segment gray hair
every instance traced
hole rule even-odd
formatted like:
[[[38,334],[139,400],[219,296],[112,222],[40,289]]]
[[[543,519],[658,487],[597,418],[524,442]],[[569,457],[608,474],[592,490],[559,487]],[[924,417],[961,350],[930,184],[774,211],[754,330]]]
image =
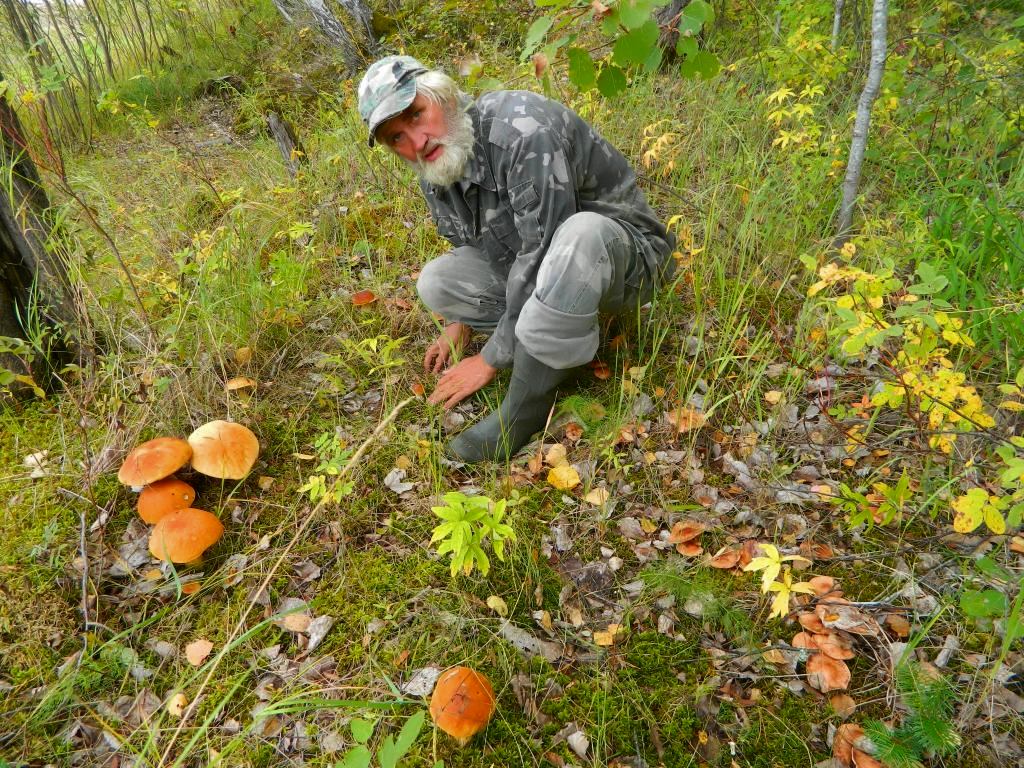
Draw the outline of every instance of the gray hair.
[[[446,109],[451,109],[456,105],[460,105],[469,100],[468,95],[461,91],[456,82],[446,74],[437,70],[429,70],[416,76],[416,84],[417,94],[423,96],[438,105]]]

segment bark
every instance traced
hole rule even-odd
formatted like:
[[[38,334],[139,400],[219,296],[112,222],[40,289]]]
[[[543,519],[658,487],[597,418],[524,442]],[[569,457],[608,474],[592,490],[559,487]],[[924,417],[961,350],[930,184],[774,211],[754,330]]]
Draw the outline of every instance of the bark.
[[[52,231],[45,215],[49,202],[35,166],[27,152],[23,133],[17,115],[4,98],[0,98],[0,182],[0,249],[0,335],[28,338],[25,319],[36,316],[39,326],[59,327],[65,340],[74,338],[78,327],[75,294],[69,283],[63,262],[45,247]]]
[[[372,12],[363,0],[337,0],[345,12],[345,18],[340,20],[325,0],[273,0],[275,6],[288,23],[311,23],[322,35],[339,48],[342,59],[351,75],[364,69],[369,54],[377,53],[378,43],[372,31]]]
[[[843,9],[844,5],[844,0],[834,0],[834,14],[832,31],[830,48],[833,53],[837,50]]]
[[[688,0],[673,0],[666,5],[656,11],[654,17],[661,30],[659,36],[658,44],[664,50],[664,61],[670,61],[675,59],[675,47],[679,39],[678,24],[678,17],[684,6],[688,4]]]
[[[849,237],[855,204],[858,192],[863,162],[868,139],[872,106],[877,97],[884,71],[887,46],[887,30],[888,0],[874,0],[872,14],[871,51],[869,71],[857,108],[847,169],[843,185],[835,247],[841,247]]]
[[[277,144],[290,177],[294,179],[305,155],[305,151],[289,123],[281,118],[276,112],[269,112],[266,117],[269,130]]]

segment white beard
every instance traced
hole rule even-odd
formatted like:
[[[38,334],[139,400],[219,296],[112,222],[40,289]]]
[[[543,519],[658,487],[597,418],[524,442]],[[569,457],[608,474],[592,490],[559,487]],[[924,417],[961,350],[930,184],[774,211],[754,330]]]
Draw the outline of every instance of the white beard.
[[[475,141],[474,129],[470,115],[456,107],[455,111],[449,113],[446,117],[447,133],[437,142],[427,146],[419,159],[412,161],[405,161],[423,181],[436,186],[446,187],[452,185],[462,177],[467,163],[472,154]],[[422,155],[428,154],[439,144],[444,147],[440,157],[430,163],[422,159]]]

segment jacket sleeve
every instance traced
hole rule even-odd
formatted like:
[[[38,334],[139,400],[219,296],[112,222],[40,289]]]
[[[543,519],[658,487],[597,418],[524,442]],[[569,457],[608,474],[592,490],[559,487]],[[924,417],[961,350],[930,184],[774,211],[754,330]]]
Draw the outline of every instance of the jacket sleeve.
[[[578,211],[574,170],[562,138],[548,127],[537,127],[532,134],[521,136],[508,151],[507,160],[500,165],[508,170],[496,183],[506,185],[516,225],[522,244],[509,272],[506,290],[506,310],[481,352],[485,361],[498,369],[512,366],[515,341],[515,327],[524,304],[534,291],[538,269],[558,226]]]

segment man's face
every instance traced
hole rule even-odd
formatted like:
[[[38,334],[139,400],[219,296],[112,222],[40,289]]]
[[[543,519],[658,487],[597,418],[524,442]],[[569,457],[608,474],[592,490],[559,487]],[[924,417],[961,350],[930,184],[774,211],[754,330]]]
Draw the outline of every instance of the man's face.
[[[376,139],[398,155],[426,182],[439,186],[450,186],[461,178],[474,146],[474,130],[470,116],[453,104],[447,108],[418,93],[412,104],[404,111],[381,124],[375,135]]]
[[[376,131],[376,139],[408,162],[431,163],[439,159],[445,148],[443,142],[448,131],[445,112],[442,107],[418,93],[412,103],[406,110],[382,123]]]

